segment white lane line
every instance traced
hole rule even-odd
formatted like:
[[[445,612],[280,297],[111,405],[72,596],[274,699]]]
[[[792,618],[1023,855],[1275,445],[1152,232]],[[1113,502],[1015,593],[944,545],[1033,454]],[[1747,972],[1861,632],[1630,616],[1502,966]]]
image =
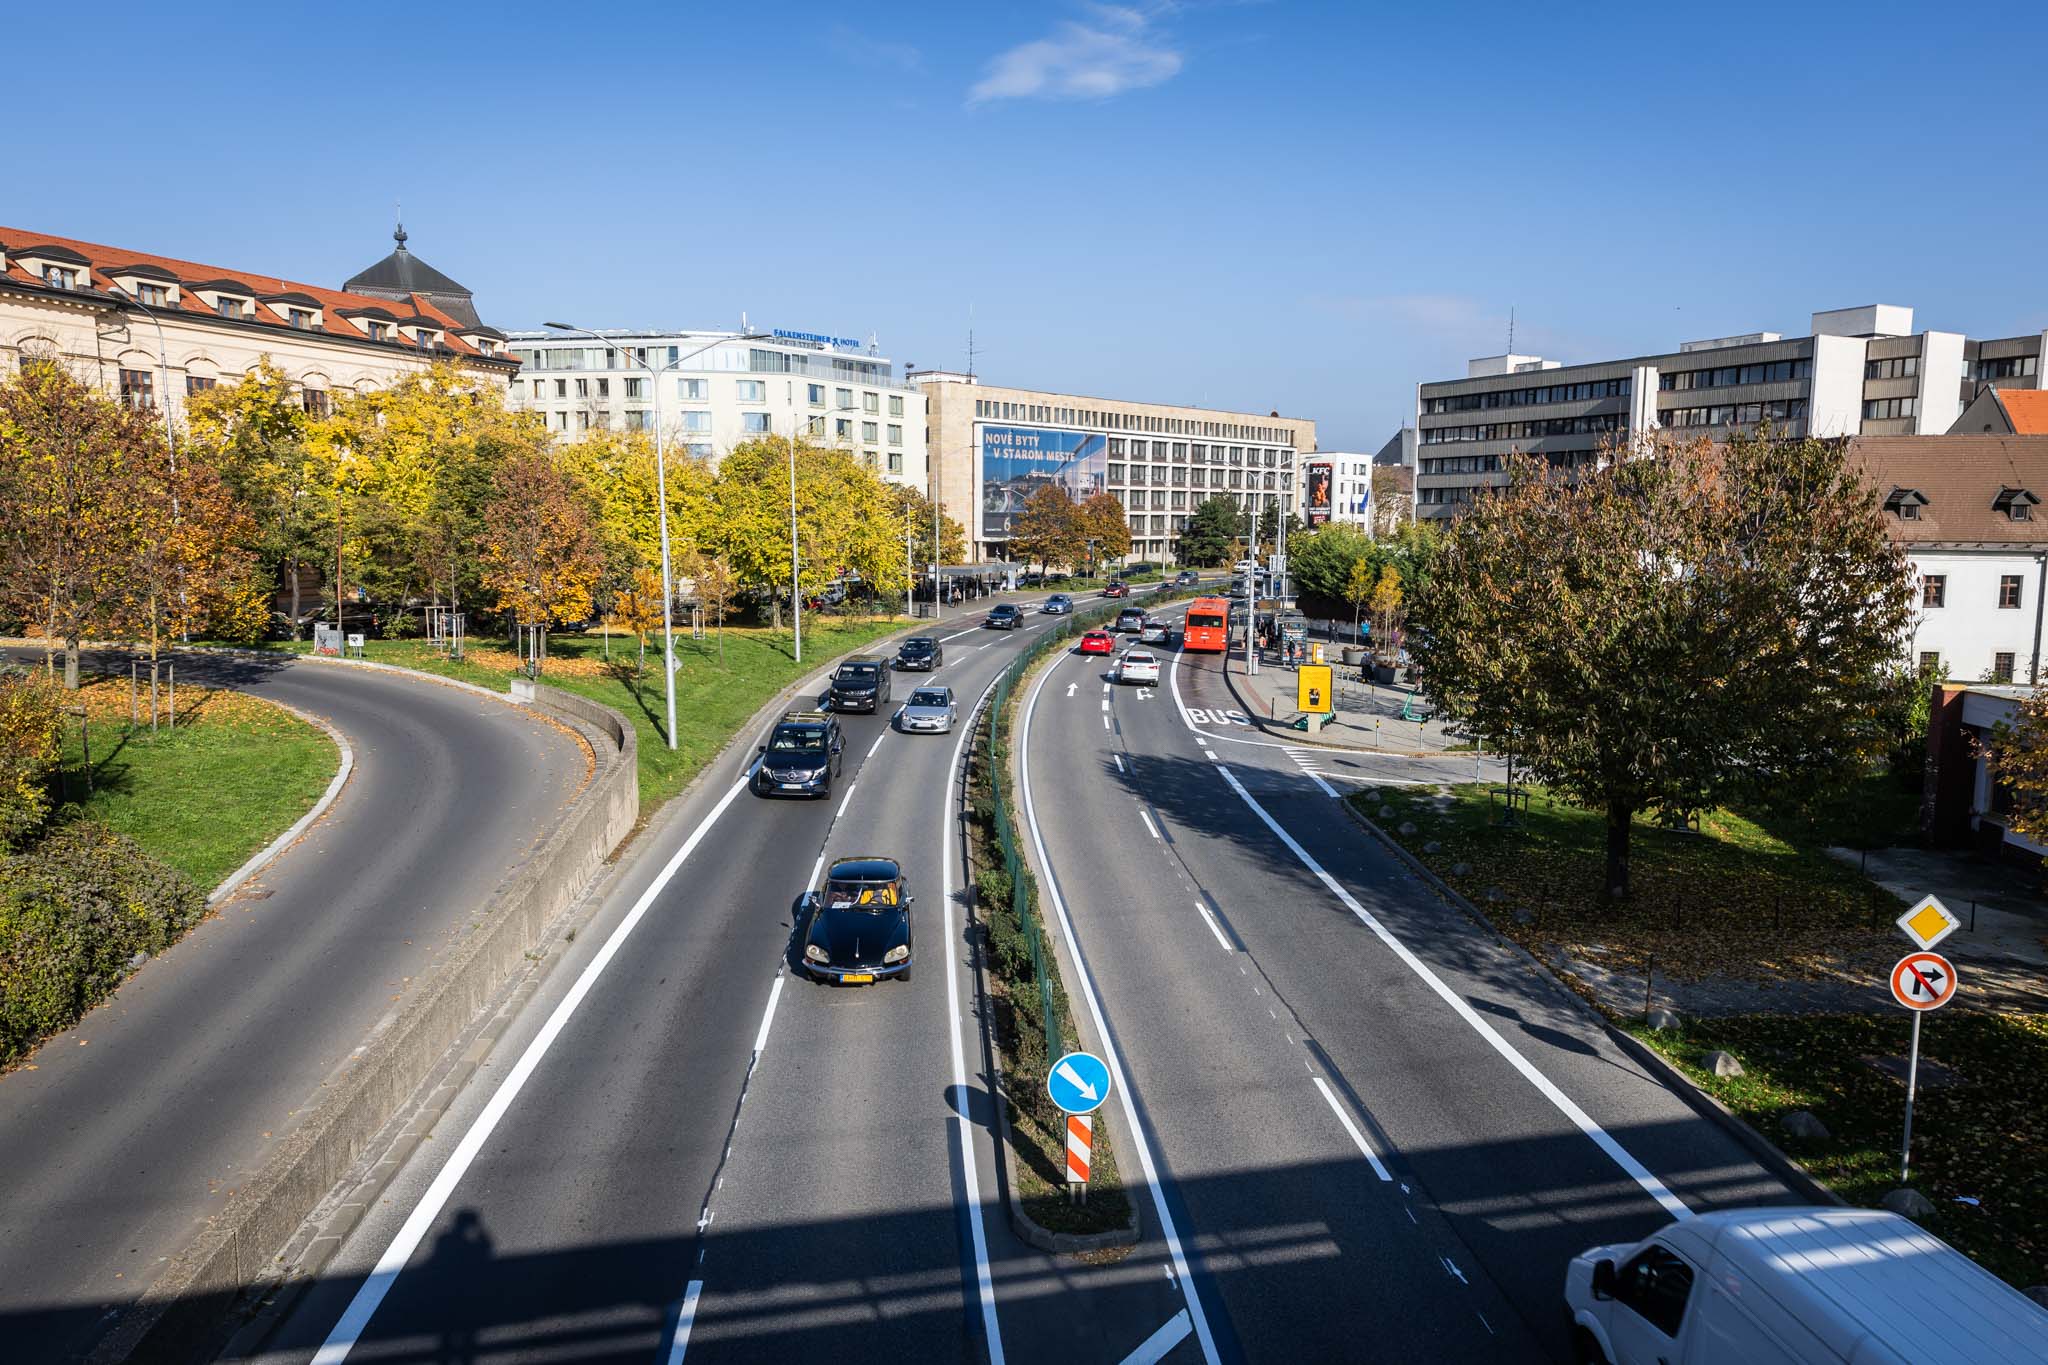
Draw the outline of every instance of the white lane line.
[[[660,894],[747,784],[744,780],[733,785],[658,873],[574,983],[504,1079],[415,1206],[313,1358],[314,1365],[338,1365],[347,1358],[420,1242],[424,1239],[465,1174],[563,1029]]]
[[[821,850],[811,872],[810,877],[805,887],[806,891],[817,889],[824,864],[824,852]]]
[[[1118,770],[1121,774],[1127,772],[1124,760],[1121,754],[1113,754]]]
[[[1102,691],[1105,697],[1109,695],[1112,689],[1112,684],[1105,680],[1102,684]]]
[[[1160,832],[1147,812],[1141,809],[1139,812],[1141,819],[1144,823],[1149,834],[1157,841],[1161,838]]]
[[[1108,714],[1103,714],[1102,720],[1103,727],[1106,731],[1111,729],[1111,723]]]
[[[983,1327],[990,1365],[1004,1365],[1004,1353],[998,1320],[986,1234],[983,1223],[979,1175],[969,1117],[969,1091],[961,1033],[960,976],[954,915],[953,872],[954,841],[959,837],[954,818],[958,807],[958,780],[964,748],[972,732],[972,724],[963,727],[953,754],[941,810],[942,879],[945,907],[946,970],[953,1083],[953,1107],[964,1180]],[[970,710],[970,718],[995,687],[993,680]]]
[[[682,1365],[703,1284],[702,1280],[694,1280],[689,1283],[683,1300],[679,1307],[668,1356],[667,1365]]]
[[[750,1071],[758,1062],[765,1049],[778,1003],[787,978],[779,969],[773,983],[770,994],[753,1047]]]
[[[1306,775],[1310,777],[1317,787],[1328,797],[1334,798],[1338,796],[1338,792],[1320,774],[1313,770],[1304,770]]]
[[[977,626],[956,633],[948,636],[942,637],[943,641],[949,641],[961,638],[965,636],[978,633],[982,628]]]
[[[1195,906],[1214,937],[1224,951],[1229,952],[1233,951],[1232,947],[1227,938],[1222,933],[1219,926],[1206,906],[1200,902],[1196,902]]]
[[[834,817],[835,820],[842,816],[850,801],[852,796],[857,789],[857,778],[854,783],[850,784]]]
[[[1446,1002],[1471,1028],[1672,1216],[1681,1219],[1692,1216],[1692,1211],[1661,1181],[1516,1049],[1364,907],[1256,801],[1227,766],[1218,771],[1253,812],[1319,880],[1419,978]]]
[[[1108,712],[1111,708],[1111,703],[1106,695],[1100,702],[1102,712]]]
[[[1187,1310],[1183,1309],[1174,1315],[1123,1361],[1122,1365],[1156,1365],[1193,1330]]]
[[[1314,1077],[1314,1083],[1354,1143],[1370,1164],[1379,1180],[1386,1182],[1391,1181],[1391,1176],[1342,1105],[1332,1089],[1322,1077]]]
[[[1034,849],[1044,876],[1043,885],[1072,954],[1077,980],[1121,1103],[1129,1137],[1137,1152],[1149,1196],[1206,1365],[1220,1365],[1219,1355],[1171,1212],[1163,1196],[1157,1164],[1135,1106],[1134,1092],[1114,1043],[1063,898],[1060,893],[1035,815],[1030,774],[1030,732],[1038,694],[1055,669],[1049,668],[1041,672],[1025,702],[1017,752],[1023,806]]]
[[[877,736],[876,740],[867,753],[867,757],[872,757],[887,737],[887,730],[881,734]]]

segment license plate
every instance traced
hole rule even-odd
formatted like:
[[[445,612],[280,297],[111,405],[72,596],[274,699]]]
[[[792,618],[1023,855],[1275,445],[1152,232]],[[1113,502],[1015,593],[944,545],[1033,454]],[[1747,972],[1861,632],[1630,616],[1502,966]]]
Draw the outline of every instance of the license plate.
[[[786,790],[804,790],[807,784],[801,783],[781,783],[780,788]]]
[[[846,974],[841,977],[842,982],[851,984],[856,983],[871,983],[876,979],[873,973],[861,973],[859,974]]]

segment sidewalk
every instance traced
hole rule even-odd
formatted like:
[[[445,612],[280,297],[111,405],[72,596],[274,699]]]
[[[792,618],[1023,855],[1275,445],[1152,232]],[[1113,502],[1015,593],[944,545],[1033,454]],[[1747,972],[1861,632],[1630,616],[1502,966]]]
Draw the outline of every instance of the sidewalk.
[[[1230,653],[1225,662],[1226,683],[1256,727],[1295,743],[1360,751],[1419,756],[1439,756],[1471,741],[1434,718],[1434,708],[1411,687],[1372,684],[1360,678],[1360,669],[1333,662],[1335,712],[1325,726],[1304,731],[1292,727],[1297,715],[1297,669],[1277,663],[1273,650],[1262,656],[1256,676],[1246,674],[1242,646]],[[1404,712],[1430,714],[1429,720],[1402,719]],[[1336,659],[1335,647],[1326,645],[1326,659]]]

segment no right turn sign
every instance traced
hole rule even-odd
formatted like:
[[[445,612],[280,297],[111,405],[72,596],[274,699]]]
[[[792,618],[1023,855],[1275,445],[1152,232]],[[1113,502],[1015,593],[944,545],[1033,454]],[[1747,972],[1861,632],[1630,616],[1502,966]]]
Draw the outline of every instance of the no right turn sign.
[[[1915,952],[1907,955],[1896,964],[1891,974],[1890,986],[1896,1000],[1908,1009],[1923,1011],[1939,1008],[1953,997],[1957,984],[1956,974],[1952,965],[1941,955],[1930,952]]]

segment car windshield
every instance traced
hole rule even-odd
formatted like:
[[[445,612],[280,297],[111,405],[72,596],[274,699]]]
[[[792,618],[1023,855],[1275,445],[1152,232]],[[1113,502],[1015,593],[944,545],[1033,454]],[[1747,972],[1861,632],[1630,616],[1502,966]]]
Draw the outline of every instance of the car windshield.
[[[776,727],[770,741],[770,752],[809,753],[822,753],[826,747],[826,732],[822,726],[795,726],[785,725]]]
[[[875,913],[898,904],[897,887],[892,883],[870,883],[834,881],[828,883],[824,897],[827,908],[860,910]]]
[[[901,652],[905,654],[929,653],[934,647],[934,642],[926,638],[912,638],[903,642]]]
[[[923,707],[944,708],[950,703],[947,693],[941,690],[917,690],[911,694],[908,705],[915,707]]]
[[[843,666],[837,675],[839,681],[874,681],[879,671],[877,665],[865,663],[856,663]]]
[[[1146,665],[1152,665],[1156,663],[1155,657],[1146,652],[1130,651],[1125,654],[1125,662],[1129,664]]]

